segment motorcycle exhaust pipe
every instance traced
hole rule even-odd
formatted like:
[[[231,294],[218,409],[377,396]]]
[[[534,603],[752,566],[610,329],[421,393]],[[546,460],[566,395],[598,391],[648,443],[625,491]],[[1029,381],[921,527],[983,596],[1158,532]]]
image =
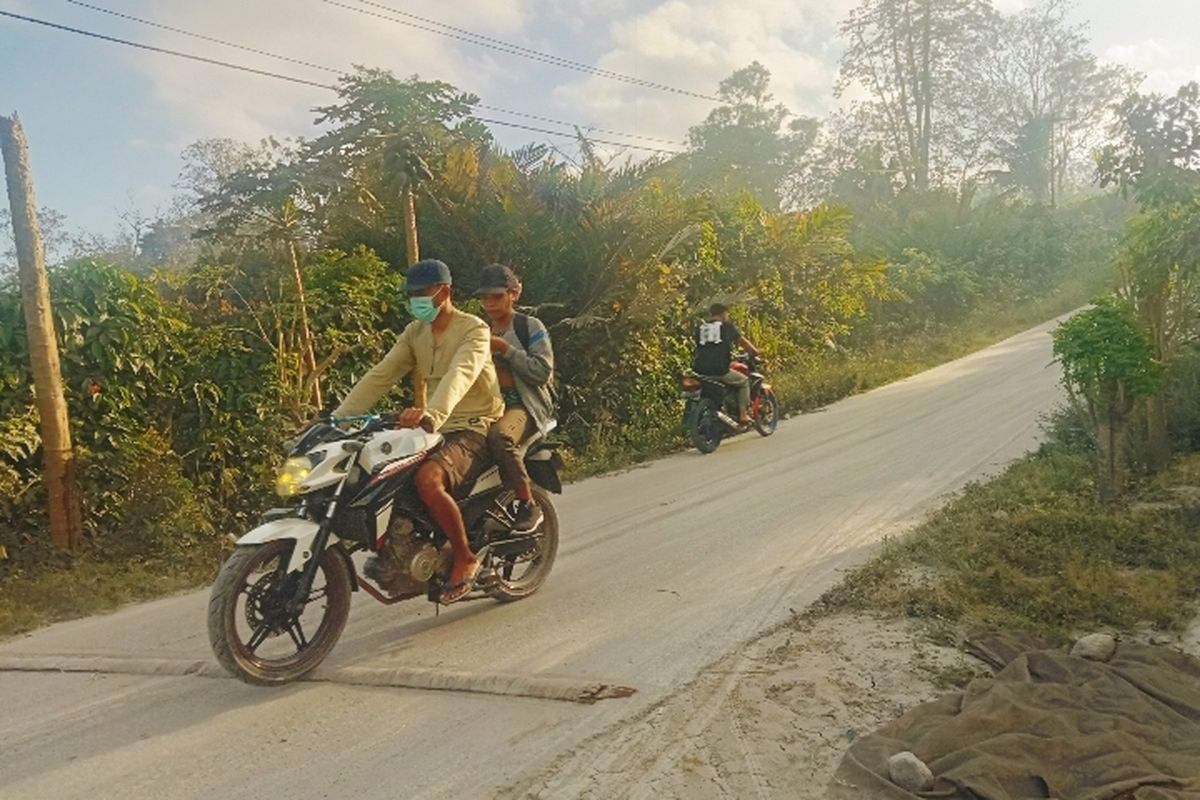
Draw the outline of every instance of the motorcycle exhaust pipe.
[[[717,410],[717,415],[721,422],[732,429],[736,429],[740,427],[739,422],[721,410]]]

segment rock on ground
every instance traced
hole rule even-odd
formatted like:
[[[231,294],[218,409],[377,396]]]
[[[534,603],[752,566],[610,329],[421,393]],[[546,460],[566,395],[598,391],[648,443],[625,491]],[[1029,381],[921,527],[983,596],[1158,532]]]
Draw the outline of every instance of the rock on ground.
[[[913,753],[905,751],[894,755],[888,761],[889,777],[896,785],[910,792],[920,792],[932,788],[934,781],[933,773],[927,765]]]
[[[1070,651],[1071,655],[1096,661],[1107,662],[1115,653],[1117,645],[1116,639],[1112,635],[1103,633],[1095,633],[1080,638],[1074,645]]]

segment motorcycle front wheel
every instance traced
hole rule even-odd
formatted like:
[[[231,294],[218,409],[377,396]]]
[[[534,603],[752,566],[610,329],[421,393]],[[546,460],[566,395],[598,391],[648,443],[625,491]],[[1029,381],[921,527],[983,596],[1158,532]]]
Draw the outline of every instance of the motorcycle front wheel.
[[[765,389],[759,397],[757,412],[754,417],[754,427],[761,436],[766,437],[774,433],[778,425],[780,415],[778,401],[772,390]]]
[[[344,562],[331,549],[323,552],[307,602],[297,613],[287,609],[300,573],[286,571],[294,542],[276,541],[260,545],[238,546],[222,567],[213,586],[208,611],[209,639],[218,662],[232,675],[248,683],[258,685],[281,685],[300,679],[317,667],[333,648],[345,626],[350,608],[351,580]]]

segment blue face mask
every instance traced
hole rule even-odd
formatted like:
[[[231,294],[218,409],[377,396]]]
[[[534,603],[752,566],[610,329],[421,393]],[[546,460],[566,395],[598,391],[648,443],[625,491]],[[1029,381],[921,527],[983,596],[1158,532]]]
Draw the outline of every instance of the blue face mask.
[[[440,305],[435,304],[432,297],[419,296],[409,298],[408,303],[408,308],[413,317],[422,322],[431,323],[438,317],[441,309]]]

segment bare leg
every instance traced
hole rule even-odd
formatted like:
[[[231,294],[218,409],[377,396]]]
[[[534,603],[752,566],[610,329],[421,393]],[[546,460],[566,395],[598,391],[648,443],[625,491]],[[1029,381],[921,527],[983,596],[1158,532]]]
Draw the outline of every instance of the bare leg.
[[[415,477],[416,488],[422,501],[428,509],[434,521],[449,541],[453,550],[453,563],[449,582],[452,586],[461,583],[478,563],[470,549],[463,519],[457,504],[448,490],[449,479],[442,465],[435,461],[427,461],[418,471]]]

